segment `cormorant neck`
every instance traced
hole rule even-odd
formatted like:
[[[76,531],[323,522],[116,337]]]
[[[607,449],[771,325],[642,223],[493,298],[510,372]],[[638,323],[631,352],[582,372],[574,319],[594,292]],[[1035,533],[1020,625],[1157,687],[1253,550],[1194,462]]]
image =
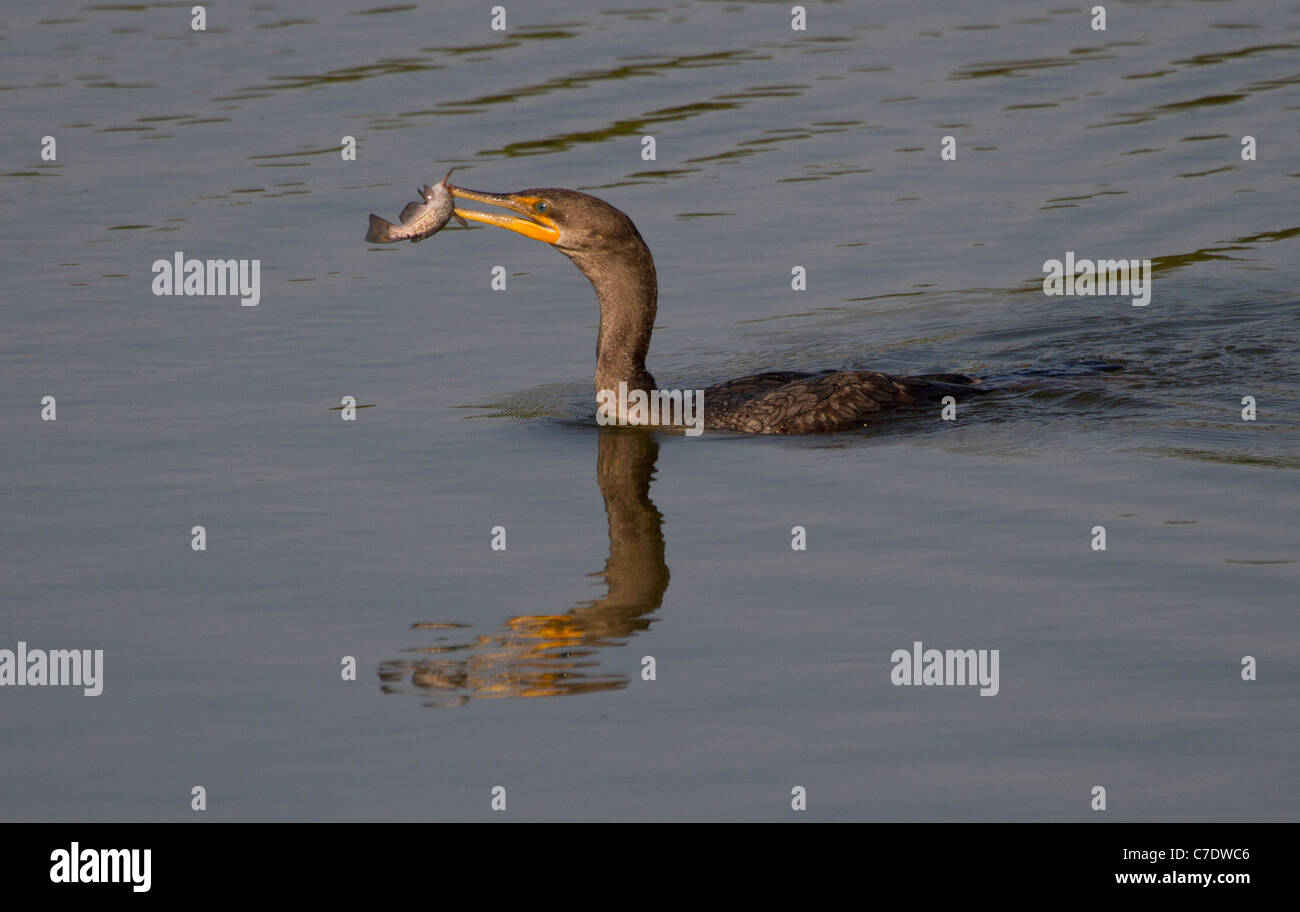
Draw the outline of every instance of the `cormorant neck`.
[[[619,382],[626,382],[629,389],[653,390],[656,385],[645,364],[657,308],[657,279],[652,255],[639,235],[621,238],[617,247],[606,246],[592,251],[565,252],[595,288],[600,310],[600,325],[597,343],[595,390],[617,390]]]

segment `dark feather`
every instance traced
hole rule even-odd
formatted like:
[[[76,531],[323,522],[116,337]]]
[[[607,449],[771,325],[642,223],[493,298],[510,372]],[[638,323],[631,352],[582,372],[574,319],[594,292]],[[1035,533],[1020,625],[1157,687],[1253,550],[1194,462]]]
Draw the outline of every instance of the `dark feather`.
[[[933,375],[944,379],[935,383],[927,378],[896,377],[874,372],[826,371],[814,374],[793,372],[769,372],[736,379],[704,390],[704,421],[708,427],[752,433],[795,434],[829,432],[862,427],[881,411],[920,406],[938,402],[943,396],[969,393],[973,379],[957,374]]]

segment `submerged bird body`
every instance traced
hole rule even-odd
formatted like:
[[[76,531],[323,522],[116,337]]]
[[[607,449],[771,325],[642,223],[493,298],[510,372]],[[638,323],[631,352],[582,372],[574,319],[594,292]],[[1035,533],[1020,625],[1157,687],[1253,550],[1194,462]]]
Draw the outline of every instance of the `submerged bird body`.
[[[543,188],[504,194],[488,193],[447,185],[452,197],[497,205],[515,212],[517,216],[456,208],[458,216],[505,228],[552,245],[573,262],[595,288],[600,310],[595,381],[597,395],[626,383],[628,390],[655,391],[656,385],[645,364],[657,308],[657,280],[653,257],[629,216],[595,196],[567,189]],[[703,390],[703,426],[748,433],[795,434],[838,431],[861,427],[891,410],[918,407],[971,392],[974,381],[960,374],[945,374],[899,377],[873,372],[827,370],[819,373],[769,372],[743,377]]]
[[[408,203],[400,213],[399,224],[393,224],[372,213],[369,217],[369,227],[364,240],[373,243],[392,243],[403,240],[417,242],[434,234],[447,224],[454,215],[454,202],[447,183],[451,170],[441,182],[419,188],[417,192],[421,197],[421,201]],[[459,222],[464,225],[464,220],[456,215]]]
[[[840,431],[862,427],[886,411],[920,407],[941,401],[944,396],[959,396],[971,392],[972,378],[952,374],[900,377],[874,372],[827,370],[817,373],[771,372],[739,378],[704,390],[705,426],[749,433],[795,434]]]

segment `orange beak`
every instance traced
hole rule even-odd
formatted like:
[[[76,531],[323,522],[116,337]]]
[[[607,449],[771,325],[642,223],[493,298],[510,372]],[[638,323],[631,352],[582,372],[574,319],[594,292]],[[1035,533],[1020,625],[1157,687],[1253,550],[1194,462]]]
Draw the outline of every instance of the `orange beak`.
[[[497,194],[465,189],[448,184],[447,188],[455,199],[464,199],[498,206],[515,211],[519,216],[457,208],[453,211],[460,217],[507,229],[535,240],[553,244],[559,240],[561,232],[557,224],[551,219],[534,208],[542,199],[514,194]]]

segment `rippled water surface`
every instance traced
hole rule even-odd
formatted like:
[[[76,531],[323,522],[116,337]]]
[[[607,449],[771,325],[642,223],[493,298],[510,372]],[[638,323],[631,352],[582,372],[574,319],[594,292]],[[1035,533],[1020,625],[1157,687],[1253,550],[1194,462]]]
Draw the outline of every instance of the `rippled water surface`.
[[[207,787],[210,819],[488,819],[492,786],[508,788],[508,819],[789,819],[791,788],[805,786],[813,819],[1092,820],[1092,789],[1107,789],[1110,820],[1296,819],[1299,389],[1297,255],[1300,250],[1300,2],[1107,3],[1107,30],[1093,31],[1089,4],[807,3],[808,29],[790,29],[790,4],[508,5],[506,32],[490,29],[490,4],[209,4],[205,32],[192,32],[190,5],[30,3],[0,11],[4,302],[0,647],[104,649],[104,690],[0,687],[0,815],[7,819],[192,819],[190,789]],[[417,246],[363,243],[367,213],[389,216],[453,165],[457,184],[496,192],[555,185],[598,194],[631,215],[656,258],[661,299],[649,366],[663,388],[695,388],[753,371],[834,368],[973,373],[997,391],[962,404],[956,422],[915,414],[845,434],[794,439],[599,430],[589,416],[596,306],[584,277],[542,244],[490,228],[454,226]],[[151,264],[175,255],[260,260],[261,298],[155,296]],[[1043,295],[1044,261],[1075,256],[1151,260],[1152,299]],[[1000,689],[892,686],[892,652],[925,647],[1000,651]],[[333,409],[349,394],[366,406],[347,422]],[[193,526],[206,527],[207,551],[190,549]],[[356,657],[357,680],[340,681],[343,657]]]

